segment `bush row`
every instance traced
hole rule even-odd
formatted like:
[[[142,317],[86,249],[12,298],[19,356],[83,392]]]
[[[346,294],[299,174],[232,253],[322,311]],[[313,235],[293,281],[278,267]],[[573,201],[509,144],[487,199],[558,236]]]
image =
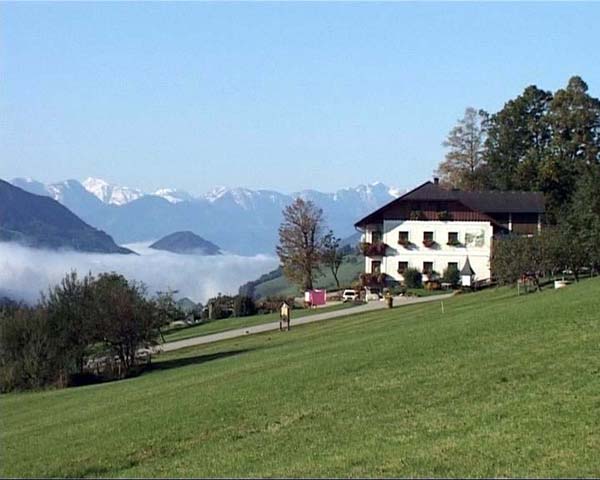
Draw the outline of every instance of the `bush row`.
[[[143,349],[148,349],[156,344],[161,334],[160,330],[177,315],[171,293],[161,293],[152,298],[148,298],[145,285],[130,281],[115,273],[102,274],[96,278],[90,275],[80,279],[74,271],[63,279],[60,284],[49,290],[35,306],[7,304],[0,308],[0,391],[38,388],[51,385],[63,387],[84,381],[90,377],[107,378],[120,378],[128,376],[138,371]]]

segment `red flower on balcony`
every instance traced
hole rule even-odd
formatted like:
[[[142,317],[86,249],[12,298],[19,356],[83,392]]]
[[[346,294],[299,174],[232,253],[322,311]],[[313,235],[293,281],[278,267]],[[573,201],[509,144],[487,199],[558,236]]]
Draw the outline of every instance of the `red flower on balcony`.
[[[383,256],[386,254],[387,246],[385,243],[381,242],[371,243],[364,242],[360,244],[360,248],[363,255],[372,257],[375,256]]]
[[[423,241],[423,245],[427,248],[431,248],[435,245],[435,241],[432,239],[424,239]]]

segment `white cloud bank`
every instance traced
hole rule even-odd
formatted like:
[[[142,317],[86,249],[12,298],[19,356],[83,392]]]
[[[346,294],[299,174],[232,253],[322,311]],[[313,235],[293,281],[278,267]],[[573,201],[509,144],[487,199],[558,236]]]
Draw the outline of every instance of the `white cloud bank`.
[[[57,284],[65,274],[75,269],[81,277],[90,271],[94,274],[113,271],[122,274],[129,279],[134,279],[145,283],[150,293],[169,288],[180,291],[176,297],[188,297],[197,302],[203,302],[219,293],[236,293],[240,285],[257,277],[277,267],[278,261],[276,257],[264,255],[249,257],[228,254],[217,256],[180,255],[158,250],[149,249],[147,243],[126,246],[141,255],[97,254],[68,251],[54,251],[33,249],[10,243],[0,243],[0,294],[7,294],[13,298],[33,302],[37,300],[41,291],[46,291],[48,287]]]

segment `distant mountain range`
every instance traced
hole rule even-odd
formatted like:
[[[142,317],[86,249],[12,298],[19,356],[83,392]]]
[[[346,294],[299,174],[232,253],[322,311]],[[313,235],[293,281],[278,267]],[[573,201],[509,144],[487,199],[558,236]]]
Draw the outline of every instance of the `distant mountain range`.
[[[87,252],[108,253],[134,253],[128,249],[118,246],[109,235],[92,227],[80,219],[67,208],[51,198],[30,193],[14,186],[0,179],[0,241],[6,241],[17,242],[31,247],[57,249],[64,248]]]
[[[353,223],[370,211],[388,202],[403,192],[379,183],[338,190],[332,194],[309,190],[288,194],[267,190],[253,190],[241,188],[217,188],[202,196],[195,197],[181,190],[164,188],[152,193],[145,193],[137,189],[110,184],[102,179],[88,178],[82,182],[71,180],[46,185],[32,179],[16,178],[10,183],[32,193],[49,196],[64,205],[86,222],[109,233],[119,243],[129,243],[154,240],[176,231],[192,231],[213,242],[225,250],[241,254],[274,253],[282,209],[298,197],[313,201],[323,209],[328,226],[340,237],[346,237],[355,233]]]
[[[174,253],[182,254],[215,255],[221,254],[220,248],[212,242],[206,240],[190,231],[176,232],[166,236],[149,246],[152,249],[168,251]]]

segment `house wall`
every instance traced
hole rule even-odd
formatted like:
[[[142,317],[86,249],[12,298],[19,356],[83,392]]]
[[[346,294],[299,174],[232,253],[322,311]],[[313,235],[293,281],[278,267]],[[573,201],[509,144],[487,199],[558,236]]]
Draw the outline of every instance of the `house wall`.
[[[384,257],[366,258],[365,272],[371,272],[371,261],[382,261],[382,272],[401,282],[404,278],[398,272],[398,263],[402,261],[408,262],[408,267],[422,271],[423,262],[433,262],[433,269],[441,275],[446,268],[449,262],[458,263],[458,269],[462,268],[468,255],[472,267],[476,274],[474,279],[481,280],[490,278],[490,258],[493,230],[492,223],[483,221],[423,221],[401,220],[383,220],[383,242],[388,245],[387,253]],[[398,243],[399,231],[408,231],[411,244],[408,249]],[[436,243],[433,248],[428,248],[423,245],[423,233],[427,231],[433,232],[433,238]],[[448,232],[457,232],[459,241],[463,246],[456,247],[447,245]],[[370,230],[381,227],[370,226],[367,230],[367,239],[370,240]],[[471,240],[468,244],[466,238],[469,233]]]

